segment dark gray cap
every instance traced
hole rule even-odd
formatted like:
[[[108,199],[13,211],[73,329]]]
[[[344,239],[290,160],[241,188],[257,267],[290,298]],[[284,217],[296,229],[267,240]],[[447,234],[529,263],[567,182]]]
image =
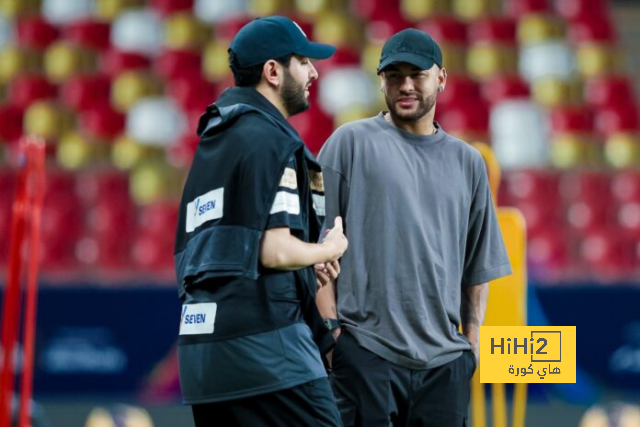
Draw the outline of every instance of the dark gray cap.
[[[377,73],[379,74],[388,66],[395,63],[409,63],[421,69],[430,69],[435,63],[442,69],[442,53],[440,48],[434,39],[427,33],[413,28],[409,28],[401,31],[393,35],[385,44],[383,48]]]

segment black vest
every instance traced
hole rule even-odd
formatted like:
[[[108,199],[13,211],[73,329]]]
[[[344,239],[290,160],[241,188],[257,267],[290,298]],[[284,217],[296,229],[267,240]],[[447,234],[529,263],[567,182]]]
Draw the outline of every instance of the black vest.
[[[319,166],[296,132],[272,104],[252,88],[232,88],[225,91],[217,102],[209,106],[200,120],[198,133],[201,138],[185,185],[180,208],[175,247],[175,264],[179,294],[183,300],[188,292],[206,292],[219,306],[218,320],[213,334],[180,336],[181,343],[224,340],[276,329],[304,320],[308,324],[322,353],[332,348],[333,340],[325,328],[315,304],[315,273],[312,266],[293,272],[268,270],[259,263],[260,242],[281,177],[290,157],[295,157],[299,182],[309,182],[311,171],[321,171]],[[300,214],[306,227],[302,239],[308,242],[317,242],[323,218],[316,215],[309,186],[299,188],[301,208]],[[209,209],[219,209],[222,216],[201,223],[187,216],[206,215]],[[213,201],[202,196],[219,189],[219,199]],[[291,310],[292,305],[289,297],[297,298],[296,310]]]

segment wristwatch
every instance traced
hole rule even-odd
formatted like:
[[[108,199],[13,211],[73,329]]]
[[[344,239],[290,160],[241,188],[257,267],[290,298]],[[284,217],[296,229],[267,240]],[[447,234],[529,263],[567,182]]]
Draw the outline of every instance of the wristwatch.
[[[326,318],[328,319],[324,319],[324,323],[327,329],[330,331],[340,328],[340,324],[338,319],[332,318]]]

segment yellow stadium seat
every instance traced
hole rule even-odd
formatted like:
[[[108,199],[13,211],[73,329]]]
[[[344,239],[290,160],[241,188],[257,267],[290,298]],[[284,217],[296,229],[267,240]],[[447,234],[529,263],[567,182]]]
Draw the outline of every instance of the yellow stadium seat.
[[[40,0],[0,0],[0,14],[8,18],[14,18],[22,15],[36,13],[39,11],[40,5]]]
[[[491,282],[484,325],[489,326],[527,326],[527,310],[526,225],[524,217],[518,209],[510,207],[498,207],[496,211],[499,223],[513,272],[511,276],[504,277]],[[471,416],[474,427],[486,427],[486,415],[485,411],[486,403],[484,385],[480,383],[480,372],[478,368],[471,382]],[[492,384],[493,427],[507,427],[507,404],[505,384]],[[472,144],[482,155],[487,166],[488,176],[494,199],[498,193],[500,178],[500,168],[497,160],[490,147],[483,143],[476,142]],[[526,383],[515,384],[512,408],[512,421],[508,424],[514,427],[524,427],[527,396],[527,387]]]
[[[23,125],[26,134],[31,134],[42,137],[46,139],[56,139],[63,135],[72,129],[74,124],[74,118],[71,112],[70,112],[60,105],[51,101],[37,101],[30,105],[26,111]]]
[[[96,15],[103,20],[110,21],[114,19],[126,9],[132,8],[140,6],[144,4],[144,0],[96,0]]]
[[[401,0],[401,4],[400,4],[402,15],[407,19],[411,21],[419,21],[428,17],[448,13],[450,8],[450,1],[446,0]]]
[[[41,59],[40,55],[36,52],[15,46],[6,46],[0,53],[0,86],[10,82],[12,79],[18,75],[32,72],[36,72],[40,69]]]
[[[496,44],[482,43],[478,43],[469,47],[467,54],[467,70],[469,74],[479,79],[486,79],[501,74],[509,74],[517,72],[517,52],[515,48],[510,46],[501,46]]]
[[[339,46],[361,46],[364,40],[362,24],[351,16],[345,13],[331,11],[323,13],[319,15],[315,24],[313,38],[318,42]]]
[[[123,135],[114,142],[111,148],[111,158],[112,162],[118,169],[125,170],[129,170],[134,168],[146,161],[163,159],[165,152],[163,147],[150,146],[141,144],[127,135]]]
[[[551,40],[564,39],[565,35],[565,29],[563,21],[559,17],[542,14],[529,14],[520,18],[517,29],[517,39],[520,44],[531,44]]]
[[[303,16],[312,18],[324,12],[333,10],[334,11],[346,11],[349,3],[342,0],[294,0],[294,7],[297,12]]]
[[[164,21],[164,44],[169,47],[174,49],[195,48],[202,46],[210,39],[211,31],[209,27],[204,23],[191,14],[187,13],[178,13],[168,16]]]
[[[362,119],[371,117],[379,113],[380,109],[387,109],[386,106],[382,107],[384,104],[384,100],[382,103],[381,108],[374,109],[370,108],[366,108],[362,106],[355,106],[351,108],[346,109],[339,112],[334,115],[334,127],[336,128],[350,122]]]
[[[108,158],[109,149],[107,144],[91,141],[77,132],[71,132],[63,135],[59,141],[56,150],[56,156],[58,164],[63,168],[69,170],[78,170],[102,161]]]
[[[293,0],[249,0],[249,10],[252,15],[257,16],[280,15],[285,14],[293,9]]]
[[[582,95],[582,81],[578,79],[567,80],[556,77],[545,77],[531,82],[531,91],[533,99],[544,106],[549,107],[565,104],[581,103]]]
[[[96,53],[76,45],[63,41],[54,43],[46,50],[44,58],[44,65],[45,71],[49,79],[55,82],[61,82],[75,74],[85,72],[91,72],[96,70]]]
[[[170,166],[164,162],[152,161],[142,163],[131,170],[130,178],[130,194],[135,203],[139,205],[147,205],[159,201],[169,199],[176,199],[180,195],[182,181],[180,171]]]
[[[553,165],[560,169],[573,169],[577,167],[590,166],[598,166],[601,162],[600,148],[586,135],[568,133],[558,134],[553,136],[550,143],[550,158]]]
[[[605,44],[586,43],[577,47],[576,55],[577,67],[580,73],[586,77],[592,77],[605,74],[615,74],[616,71],[620,71],[621,59],[613,46]]]
[[[362,50],[361,65],[364,70],[375,76],[377,68],[379,64],[382,49],[382,45],[373,43],[367,43]]]
[[[228,55],[227,51],[228,47],[226,44],[216,41],[212,41],[206,45],[204,52],[202,64],[203,64],[203,73],[208,80],[217,82],[228,78],[231,74],[228,63]]]
[[[607,138],[605,143],[604,152],[607,163],[617,169],[634,168],[640,167],[640,136],[633,133],[616,133]]]
[[[112,84],[111,93],[111,102],[116,109],[121,112],[127,112],[139,99],[151,96],[162,94],[162,83],[157,76],[145,71],[138,71],[134,70],[121,73]]]
[[[443,56],[443,65],[447,70],[449,74],[462,74],[466,72],[467,49],[463,46],[446,43],[440,44]]]
[[[501,0],[453,0],[452,5],[452,9],[455,15],[466,21],[472,21],[483,16],[495,14],[499,12],[501,8]]]

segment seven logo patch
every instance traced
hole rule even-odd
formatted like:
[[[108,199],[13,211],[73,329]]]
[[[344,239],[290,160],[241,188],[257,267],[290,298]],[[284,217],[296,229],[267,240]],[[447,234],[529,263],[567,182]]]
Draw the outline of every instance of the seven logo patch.
[[[214,329],[217,307],[217,303],[202,303],[198,304],[183,304],[179,335],[183,335],[208,334],[213,333]]]
[[[218,188],[198,197],[187,205],[186,232],[192,232],[198,227],[208,221],[222,218],[223,214],[224,194],[224,188]]]

